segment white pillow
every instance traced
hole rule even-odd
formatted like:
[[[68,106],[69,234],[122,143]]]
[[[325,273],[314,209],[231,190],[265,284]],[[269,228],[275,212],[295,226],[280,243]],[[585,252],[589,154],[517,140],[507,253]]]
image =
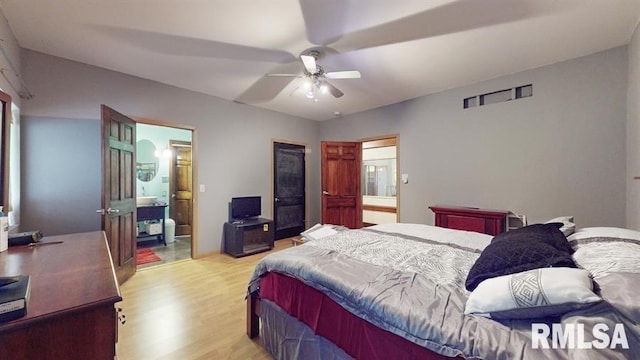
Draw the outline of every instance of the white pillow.
[[[640,242],[640,232],[635,230],[628,229],[615,227],[586,227],[579,229],[573,234],[568,238],[569,241],[578,240],[602,238],[605,239],[624,239],[635,240],[636,242]]]
[[[344,229],[340,226],[329,224],[317,224],[305,231],[299,234],[308,240],[318,240],[335,234]]]
[[[560,217],[557,217],[547,221],[544,223],[561,223],[563,224],[560,230],[565,236],[569,236],[575,232],[576,227],[574,221],[574,217],[572,216],[564,216]]]
[[[467,300],[464,313],[498,319],[522,319],[539,318],[563,314],[569,311],[588,306],[602,300],[593,291],[592,281],[587,271],[583,269],[567,268],[541,268],[503,276],[487,279],[481,282],[471,294]]]
[[[590,272],[594,279],[598,279],[608,274],[615,273],[631,273],[640,274],[640,232],[628,229],[612,227],[592,227],[579,229],[567,239],[575,251],[572,256],[577,265]]]

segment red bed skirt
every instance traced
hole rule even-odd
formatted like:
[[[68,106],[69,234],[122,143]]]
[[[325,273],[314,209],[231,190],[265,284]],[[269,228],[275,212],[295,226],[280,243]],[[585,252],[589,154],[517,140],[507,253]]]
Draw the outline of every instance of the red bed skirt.
[[[274,302],[290,315],[296,318],[308,326],[317,334],[329,340],[356,359],[415,359],[438,360],[451,358],[436,353],[416,344],[397,335],[382,329],[350,313],[326,295],[294,278],[278,273],[268,273],[261,279],[260,292],[260,297]]]

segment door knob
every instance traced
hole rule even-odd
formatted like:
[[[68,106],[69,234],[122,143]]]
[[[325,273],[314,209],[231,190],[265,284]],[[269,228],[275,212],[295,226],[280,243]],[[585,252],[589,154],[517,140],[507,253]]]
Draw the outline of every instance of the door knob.
[[[275,202],[279,202],[281,200],[277,197],[275,197],[274,200]]]
[[[329,192],[327,191],[322,191],[322,194],[325,195],[329,195]]]
[[[96,210],[96,213],[98,213],[102,215],[109,214],[119,213],[120,211],[119,209],[115,209],[109,208],[107,209],[102,209]]]
[[[108,214],[119,213],[120,211],[119,209],[115,209],[109,208],[107,209],[102,209],[96,210],[96,213],[98,213],[102,215]]]

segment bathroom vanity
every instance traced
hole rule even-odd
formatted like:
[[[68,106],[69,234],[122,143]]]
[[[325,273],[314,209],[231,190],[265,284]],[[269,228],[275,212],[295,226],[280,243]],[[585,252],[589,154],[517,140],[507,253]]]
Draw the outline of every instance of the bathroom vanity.
[[[149,220],[156,220],[160,221],[161,228],[161,232],[157,234],[150,234],[146,231],[138,233],[137,240],[138,242],[142,241],[153,240],[162,241],[166,246],[165,227],[165,210],[167,206],[166,204],[161,205],[151,204],[152,205],[137,206],[137,221],[138,223]]]

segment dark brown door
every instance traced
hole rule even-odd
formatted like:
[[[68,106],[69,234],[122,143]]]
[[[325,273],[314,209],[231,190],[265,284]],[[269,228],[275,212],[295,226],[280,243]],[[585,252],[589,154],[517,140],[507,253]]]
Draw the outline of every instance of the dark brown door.
[[[274,216],[275,240],[298,235],[305,230],[305,206],[306,202],[305,189],[305,146],[302,145],[274,142]]]
[[[362,146],[360,142],[321,142],[321,158],[322,208],[322,223],[329,224],[341,225],[351,228],[362,228],[361,163]]]
[[[118,281],[121,284],[133,275],[136,270],[136,217],[135,170],[135,122],[127,117],[102,104],[101,108],[103,180],[102,201],[102,228],[105,232],[108,242]]]
[[[170,191],[171,195],[170,212],[170,216],[175,222],[175,235],[190,235],[192,230],[192,147],[190,142],[171,140],[170,144],[172,151],[172,164],[170,168]]]

